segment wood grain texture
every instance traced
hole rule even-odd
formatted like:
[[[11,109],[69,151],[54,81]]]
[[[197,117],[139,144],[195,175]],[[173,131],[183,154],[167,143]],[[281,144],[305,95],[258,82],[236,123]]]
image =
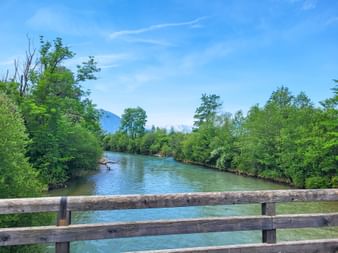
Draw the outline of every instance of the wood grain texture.
[[[138,251],[132,253],[338,253],[338,239],[329,239],[327,240],[315,240],[299,241],[283,242],[275,244],[258,244],[236,245],[223,246],[207,247],[189,248],[179,249],[159,250],[149,251]]]
[[[60,202],[60,207],[57,218],[57,226],[68,226],[70,223],[71,225],[71,211],[67,211],[67,197],[61,197]],[[70,251],[70,242],[59,242],[55,243],[55,253],[69,253]]]
[[[268,230],[262,230],[262,242],[265,243],[275,243],[277,242],[277,238],[276,229],[272,229]],[[277,215],[276,214],[276,204],[274,203],[262,203],[261,207],[261,211],[262,215],[273,216]]]
[[[338,189],[317,189],[315,190],[285,190],[263,191],[220,192],[204,193],[183,193],[155,195],[129,195],[97,196],[72,196],[68,197],[68,211],[110,210],[127,209],[158,208],[183,207],[188,206],[222,205],[239,204],[292,202],[317,201],[338,201]],[[51,212],[59,210],[60,197],[45,197],[41,198],[11,199],[0,199],[0,214],[21,213],[44,212]]]
[[[60,242],[86,240],[90,240],[144,236],[179,234],[214,232],[231,231],[256,230],[262,230],[284,228],[300,228],[311,227],[338,226],[338,213],[332,213],[330,214],[296,215],[264,216],[244,216],[236,217],[204,218],[191,219],[169,220],[112,223],[71,225],[64,227],[51,226],[22,228],[8,228],[0,229],[0,246],[27,244]]]

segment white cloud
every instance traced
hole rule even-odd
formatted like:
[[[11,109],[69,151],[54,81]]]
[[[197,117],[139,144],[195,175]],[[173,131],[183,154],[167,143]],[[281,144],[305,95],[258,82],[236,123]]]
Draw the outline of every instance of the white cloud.
[[[289,3],[294,4],[301,4],[301,7],[300,8],[305,11],[310,10],[316,8],[317,4],[317,0],[288,0]]]
[[[122,85],[126,88],[127,92],[133,92],[144,85],[145,85],[154,81],[160,80],[168,76],[168,74],[166,68],[162,66],[158,66],[160,67],[147,67],[142,70],[132,73],[126,73],[121,75],[117,77],[116,84]]]
[[[67,34],[76,35],[88,35],[93,36],[93,34],[98,34],[101,30],[95,23],[91,22],[93,20],[88,12],[79,10],[70,9],[61,5],[57,5],[59,6],[44,7],[37,9],[35,13],[26,21],[26,25],[30,27],[39,31],[44,30]]]
[[[149,44],[159,46],[169,47],[170,46],[175,46],[172,43],[162,40],[147,39],[135,38],[128,38],[124,40],[131,43],[136,43]]]
[[[325,24],[326,25],[331,25],[338,22],[338,17],[336,16],[337,17],[333,17],[327,20]]]
[[[45,29],[58,31],[62,32],[66,29],[70,29],[69,28],[68,24],[66,27],[66,24],[70,23],[67,16],[62,12],[55,8],[56,9],[46,8],[40,8],[28,19],[26,23],[31,27],[38,29]]]
[[[0,61],[0,65],[5,66],[9,66],[13,64],[14,64],[14,59],[16,58],[14,58],[10,60],[6,60]]]
[[[226,56],[235,50],[237,46],[236,47],[231,45],[227,43],[218,43],[208,47],[203,50],[189,54],[183,57],[181,65],[182,70],[187,71],[189,72],[194,70],[196,67],[205,65],[214,60],[222,58]]]
[[[190,21],[184,22],[170,23],[166,23],[162,24],[152,25],[148,27],[138,29],[130,30],[123,30],[110,33],[109,36],[110,39],[115,39],[119,37],[131,35],[135,35],[144,33],[156,30],[172,27],[189,26],[194,26],[198,24],[201,21],[207,18],[208,17],[203,16]]]
[[[217,43],[205,48],[205,49],[187,53],[181,56],[170,56],[168,57],[158,56],[157,60],[157,64],[144,66],[142,68],[135,71],[130,71],[123,73],[119,73],[119,75],[114,77],[110,83],[116,87],[123,87],[127,93],[131,93],[135,92],[141,87],[148,85],[157,85],[162,80],[168,80],[169,78],[190,75],[194,74],[197,71],[203,66],[215,60],[222,59],[238,49],[237,46],[239,47],[243,46],[237,42],[235,47],[232,43]]]
[[[303,10],[310,10],[316,8],[317,2],[317,0],[306,0],[303,2],[302,9]]]

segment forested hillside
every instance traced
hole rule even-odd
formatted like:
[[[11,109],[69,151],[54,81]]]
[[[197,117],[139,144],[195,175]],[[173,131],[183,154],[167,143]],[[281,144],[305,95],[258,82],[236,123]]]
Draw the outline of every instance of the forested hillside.
[[[334,86],[333,91],[333,96],[321,102],[321,106],[317,107],[303,92],[295,96],[285,87],[281,87],[274,91],[264,106],[255,105],[251,107],[246,116],[240,111],[232,115],[228,113],[219,113],[222,104],[219,96],[202,94],[201,104],[196,110],[194,128],[193,132],[188,134],[153,127],[151,131],[145,131],[146,114],[144,113],[130,117],[130,107],[121,118],[124,123],[117,134],[107,135],[104,139],[105,148],[109,150],[153,155],[158,154],[165,156],[171,156],[180,161],[210,166],[215,168],[291,184],[297,187],[315,188],[338,187],[338,86]],[[130,128],[139,129],[136,132]]]

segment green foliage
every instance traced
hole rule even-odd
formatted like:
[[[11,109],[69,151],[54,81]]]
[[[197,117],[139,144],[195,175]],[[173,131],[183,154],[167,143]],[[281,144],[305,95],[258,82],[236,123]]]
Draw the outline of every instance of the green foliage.
[[[330,133],[324,126],[327,115],[326,111],[314,107],[309,98],[303,92],[295,97],[291,95],[287,88],[282,87],[272,94],[271,98],[263,108],[256,106],[252,107],[243,125],[243,131],[236,144],[239,148],[239,152],[234,159],[234,166],[241,171],[263,177],[286,182],[291,183],[298,187],[306,187],[333,186],[329,183],[331,177],[337,175],[337,164],[334,160],[334,150],[324,148],[330,141]],[[320,183],[316,185],[313,183],[317,177],[323,177],[326,183]],[[332,123],[333,118],[327,120]],[[309,181],[310,176],[315,178]]]
[[[36,196],[41,192],[43,185],[36,179],[37,173],[30,165],[25,155],[26,153],[26,147],[28,143],[28,137],[26,133],[24,124],[18,109],[4,94],[0,93],[0,168],[1,172],[0,177],[0,198],[14,197],[19,197],[27,195]]]
[[[39,196],[45,187],[38,179],[38,172],[31,167],[26,156],[26,147],[29,141],[22,118],[17,107],[7,96],[0,92],[0,198],[32,197]],[[39,222],[48,220],[48,217],[40,215],[2,215],[0,218],[0,227],[25,226],[39,225]],[[1,247],[0,252],[38,252],[39,248],[35,246],[17,246],[13,247]]]
[[[222,104],[220,101],[220,96],[213,94],[208,95],[203,93],[201,98],[202,102],[201,105],[197,108],[194,116],[195,122],[194,121],[194,126],[198,127],[202,125],[204,123],[209,123],[214,121],[217,113]]]
[[[145,131],[142,136],[138,136],[133,138],[126,133],[119,131],[114,134],[106,135],[103,140],[104,146],[107,150],[112,150],[122,152],[136,153],[149,155],[173,156],[178,157],[182,152],[182,141],[186,134],[173,132],[172,130],[169,134],[165,129],[158,128],[154,128],[150,131]]]
[[[324,177],[314,176],[315,177],[310,177],[306,179],[306,183],[305,184],[306,188],[327,188],[329,187],[328,178]]]
[[[19,84],[11,83],[0,83],[0,90],[4,90],[11,98],[17,102],[22,112],[27,130],[31,141],[28,148],[29,160],[39,172],[39,176],[50,188],[63,186],[68,180],[86,170],[95,169],[98,160],[102,153],[100,143],[102,134],[99,124],[99,113],[93,104],[88,98],[89,93],[82,89],[80,82],[87,80],[95,79],[95,73],[99,70],[93,57],[89,57],[88,61],[77,67],[77,74],[64,67],[65,60],[71,59],[75,54],[68,47],[64,46],[61,38],[57,38],[52,42],[46,41],[41,37],[41,44],[37,61],[39,66],[29,70],[29,80],[30,86],[27,93],[19,93]]]
[[[334,176],[331,181],[332,187],[334,188],[338,188],[338,176]]]
[[[195,116],[195,130],[189,134],[170,132],[154,127],[143,135],[133,139],[126,133],[121,132],[105,137],[105,147],[112,150],[145,154],[160,154],[166,156],[171,155],[177,160],[215,167],[221,170],[230,170],[245,174],[288,183],[298,187],[315,188],[338,187],[338,112],[337,108],[338,102],[338,87],[333,88],[334,96],[322,102],[323,108],[315,108],[310,99],[302,92],[294,97],[286,87],[281,87],[274,91],[266,104],[262,107],[256,105],[251,108],[245,117],[240,110],[233,117],[228,114],[220,115],[216,113],[222,103],[219,102],[220,96],[202,94],[202,104],[197,108]]]
[[[136,108],[129,108],[125,109],[123,115],[122,115],[120,131],[121,131],[129,135],[133,139],[140,136],[144,134],[145,130],[145,125],[147,120],[147,116],[145,111],[142,108],[138,107]]]
[[[23,67],[25,72],[24,76],[26,83],[22,83],[23,76],[18,84],[15,77],[0,83],[0,198],[29,197],[40,196],[42,191],[48,188],[63,186],[65,182],[87,170],[95,169],[102,152],[100,140],[102,135],[99,123],[99,114],[92,103],[88,98],[88,92],[83,91],[80,82],[91,79],[95,79],[95,73],[99,71],[92,56],[88,61],[77,67],[77,73],[73,73],[63,65],[65,60],[72,58],[75,54],[58,38],[52,42],[46,41],[41,37],[40,56],[36,59],[31,58],[32,62],[37,62],[38,66],[28,65]],[[0,227],[15,227],[48,224],[50,220],[50,215],[32,214],[23,215],[6,215],[0,217]],[[15,246],[13,247],[1,247],[0,252],[40,252],[40,246]]]

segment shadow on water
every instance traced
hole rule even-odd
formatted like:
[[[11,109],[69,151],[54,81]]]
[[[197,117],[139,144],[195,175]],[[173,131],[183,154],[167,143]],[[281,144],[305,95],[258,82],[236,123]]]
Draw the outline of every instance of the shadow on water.
[[[53,191],[49,195],[106,195],[194,192],[230,191],[253,190],[284,189],[290,188],[284,185],[268,182],[258,179],[240,176],[230,173],[207,169],[200,166],[188,165],[177,162],[170,158],[161,158],[110,152],[106,152],[107,159],[119,162],[111,165],[111,170],[107,170],[103,165],[97,173],[72,182],[67,188]],[[261,242],[261,231],[245,231],[243,232],[233,232],[147,237],[76,242],[71,243],[71,252],[120,252],[138,250],[146,250],[185,247],[204,246]],[[219,216],[256,215],[260,214],[260,205],[234,205],[232,206],[216,206],[133,210],[74,212],[72,222],[78,224],[87,223],[164,219],[186,218]],[[338,237],[338,228],[328,229],[291,229],[278,231],[278,240],[310,239],[331,238]],[[288,213],[338,212],[338,203],[294,203],[292,204],[277,204],[277,214]],[[47,249],[47,252],[53,252],[52,246]]]

